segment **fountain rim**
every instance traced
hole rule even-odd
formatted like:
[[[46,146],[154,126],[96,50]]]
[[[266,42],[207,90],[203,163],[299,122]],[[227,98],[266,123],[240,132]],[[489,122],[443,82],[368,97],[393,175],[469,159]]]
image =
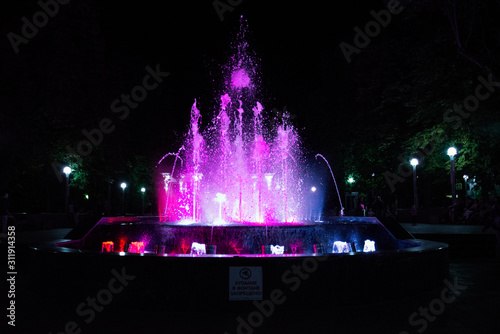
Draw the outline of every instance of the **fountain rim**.
[[[108,253],[95,250],[86,250],[64,247],[70,244],[79,242],[81,239],[76,240],[66,239],[59,239],[52,242],[29,246],[29,248],[34,251],[41,252],[92,255],[123,257],[137,257],[160,258],[188,258],[211,259],[256,258],[294,258],[344,256],[344,257],[363,256],[386,256],[412,253],[416,254],[444,250],[449,248],[448,244],[440,242],[420,239],[398,239],[405,241],[414,241],[420,245],[405,248],[389,250],[378,250],[371,252],[328,253],[311,253],[289,254],[204,254],[200,255],[192,254],[157,254],[153,252],[147,251],[143,253],[119,252],[112,252]]]
[[[195,227],[275,227],[289,227],[312,226],[334,224],[347,224],[363,222],[363,224],[378,224],[379,220],[375,217],[338,216],[330,217],[320,221],[315,221],[303,220],[295,222],[248,222],[230,221],[226,222],[206,221],[194,221],[190,219],[171,221],[162,221],[160,216],[135,216],[131,217],[127,216],[119,216],[117,217],[102,217],[93,228],[99,225],[106,224],[119,224],[123,225],[128,223],[132,224],[156,224],[180,227],[184,226]]]
[[[79,239],[60,239],[48,243],[30,246],[33,251],[47,251],[55,253],[90,254],[98,254],[104,256],[135,257],[182,258],[295,258],[322,256],[326,257],[333,256],[374,256],[415,253],[420,253],[448,249],[448,245],[440,242],[418,239],[396,239],[389,230],[375,217],[336,216],[324,221],[305,221],[294,223],[250,223],[232,222],[218,225],[212,223],[198,222],[182,225],[178,221],[168,222],[161,222],[158,216],[135,216],[131,217],[123,216],[117,217],[102,217],[84,236]],[[355,224],[361,222],[366,225],[379,224],[396,240],[407,241],[416,243],[416,245],[408,247],[388,250],[379,250],[368,252],[330,253],[331,252],[319,253],[277,254],[204,254],[200,255],[192,254],[156,254],[155,252],[147,251],[143,253],[117,252],[103,253],[103,251],[79,249],[78,244],[97,227],[100,225],[130,225],[134,224],[147,225],[160,225],[168,227],[190,228],[188,227],[223,228],[227,227],[236,228],[243,228],[247,227],[256,228],[281,228],[314,227],[338,224],[346,225]]]

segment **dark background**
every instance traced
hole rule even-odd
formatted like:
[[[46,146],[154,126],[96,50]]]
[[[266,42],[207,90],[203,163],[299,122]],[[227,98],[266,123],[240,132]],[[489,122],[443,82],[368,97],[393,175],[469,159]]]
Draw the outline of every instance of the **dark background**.
[[[261,101],[268,112],[288,110],[304,141],[304,146],[313,169],[321,169],[321,179],[329,186],[326,211],[337,206],[333,184],[325,178],[326,168],[312,157],[321,152],[331,163],[342,192],[357,191],[368,196],[382,195],[388,201],[398,200],[398,206],[408,207],[412,200],[411,178],[397,184],[395,192],[390,191],[384,173],[398,173],[399,155],[408,160],[418,147],[425,146],[436,132],[445,133],[447,140],[439,144],[418,168],[422,207],[445,206],[449,187],[449,161],[445,149],[450,145],[457,145],[457,179],[466,173],[477,177],[479,195],[488,198],[499,178],[499,95],[497,91],[456,129],[443,122],[443,114],[475,91],[479,76],[497,78],[500,50],[499,1],[403,1],[405,8],[401,14],[392,15],[390,23],[348,64],[339,47],[340,42],[353,43],[356,25],[363,31],[366,23],[373,20],[370,11],[386,9],[385,1],[316,1],[311,3],[282,1],[243,1],[220,20],[212,1],[172,1],[160,3],[146,0],[132,4],[114,1],[73,0],[59,8],[59,12],[15,53],[7,37],[9,31],[20,35],[23,15],[30,21],[40,8],[36,1],[11,1],[1,13],[0,160],[0,193],[9,192],[10,212],[63,212],[64,184],[59,168],[68,163],[76,170],[71,175],[71,202],[81,211],[104,212],[106,199],[111,198],[111,208],[119,206],[121,191],[119,184],[125,179],[129,184],[130,212],[139,211],[141,185],[147,187],[147,205],[155,212],[155,164],[165,153],[177,151],[187,129],[190,109],[195,97],[203,114],[209,115],[217,99],[216,93],[221,87],[221,64],[227,63],[242,14],[250,27],[247,39],[260,61]],[[154,67],[171,74],[123,121],[110,111],[111,102],[141,83],[147,65]],[[81,131],[96,128],[100,120],[110,117],[117,127],[81,162],[67,154],[66,145],[74,147],[84,138]],[[345,182],[350,175],[357,180],[353,186]]]

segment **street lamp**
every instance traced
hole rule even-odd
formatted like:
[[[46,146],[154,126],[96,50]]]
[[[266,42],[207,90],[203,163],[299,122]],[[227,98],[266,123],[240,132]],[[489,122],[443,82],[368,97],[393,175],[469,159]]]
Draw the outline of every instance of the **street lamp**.
[[[349,176],[347,180],[348,185],[347,189],[351,191],[345,193],[345,202],[348,209],[349,210],[356,207],[356,199],[353,199],[354,193],[353,191],[352,193],[353,184],[355,183],[355,179],[351,176]],[[341,208],[341,214],[343,217],[343,208]],[[348,193],[349,195],[349,202],[348,199]]]
[[[125,199],[125,189],[127,186],[128,185],[124,182],[123,181],[120,185],[120,186],[122,189],[122,207],[124,215],[126,214]]]
[[[467,175],[463,175],[464,181],[464,188],[465,194],[464,198],[466,199],[468,194],[468,182],[469,176]]]
[[[447,149],[447,154],[450,158],[450,167],[451,165],[450,174],[451,191],[452,201],[451,222],[454,223],[454,214],[456,198],[455,187],[455,170],[454,157],[457,153],[457,149],[455,147],[451,147]]]
[[[142,194],[142,215],[144,215],[144,201],[145,191],[146,191],[145,187],[142,187],[140,190]]]
[[[66,175],[65,192],[65,207],[64,209],[66,214],[70,213],[69,212],[69,175],[72,171],[72,170],[69,166],[65,166],[63,169],[63,173]]]
[[[311,195],[308,197],[310,198],[309,203],[309,217],[305,217],[311,220],[313,220],[313,209],[315,208],[316,204],[316,200],[317,196],[315,194],[317,190],[318,189],[314,186],[311,186],[310,191],[311,191]],[[318,219],[319,221],[319,218],[320,214],[319,214]]]
[[[450,158],[450,163],[451,167],[450,174],[450,178],[452,189],[452,203],[454,206],[456,197],[455,194],[455,170],[454,157],[457,153],[457,149],[454,147],[450,147],[447,152],[447,154]]]
[[[410,163],[413,167],[413,181],[414,199],[414,204],[416,209],[418,209],[418,203],[417,188],[416,171],[416,167],[419,163],[418,159],[414,158],[412,159],[411,159]]]

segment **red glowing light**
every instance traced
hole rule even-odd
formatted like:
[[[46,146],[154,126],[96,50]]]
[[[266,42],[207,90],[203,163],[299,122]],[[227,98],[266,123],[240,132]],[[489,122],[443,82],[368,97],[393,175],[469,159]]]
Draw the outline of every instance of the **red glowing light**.
[[[295,254],[301,251],[302,245],[301,241],[296,241],[290,245],[290,248],[293,254]]]
[[[119,250],[120,252],[124,252],[125,250],[126,238],[123,237],[119,239]]]
[[[230,246],[234,249],[237,254],[240,254],[243,248],[242,246],[238,244],[238,242],[234,240],[230,240],[229,242]]]
[[[189,244],[188,245],[184,239],[182,239],[181,242],[181,251],[182,249],[183,253],[187,253],[187,251],[188,251],[190,247]]]
[[[112,241],[104,241],[106,242],[102,242],[102,252],[113,252],[114,250],[114,242]]]

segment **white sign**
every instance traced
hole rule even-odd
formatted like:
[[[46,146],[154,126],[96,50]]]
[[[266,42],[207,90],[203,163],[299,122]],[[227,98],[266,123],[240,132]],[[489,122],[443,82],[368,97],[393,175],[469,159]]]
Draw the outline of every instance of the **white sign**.
[[[229,300],[262,300],[263,295],[262,272],[262,267],[229,267]]]

